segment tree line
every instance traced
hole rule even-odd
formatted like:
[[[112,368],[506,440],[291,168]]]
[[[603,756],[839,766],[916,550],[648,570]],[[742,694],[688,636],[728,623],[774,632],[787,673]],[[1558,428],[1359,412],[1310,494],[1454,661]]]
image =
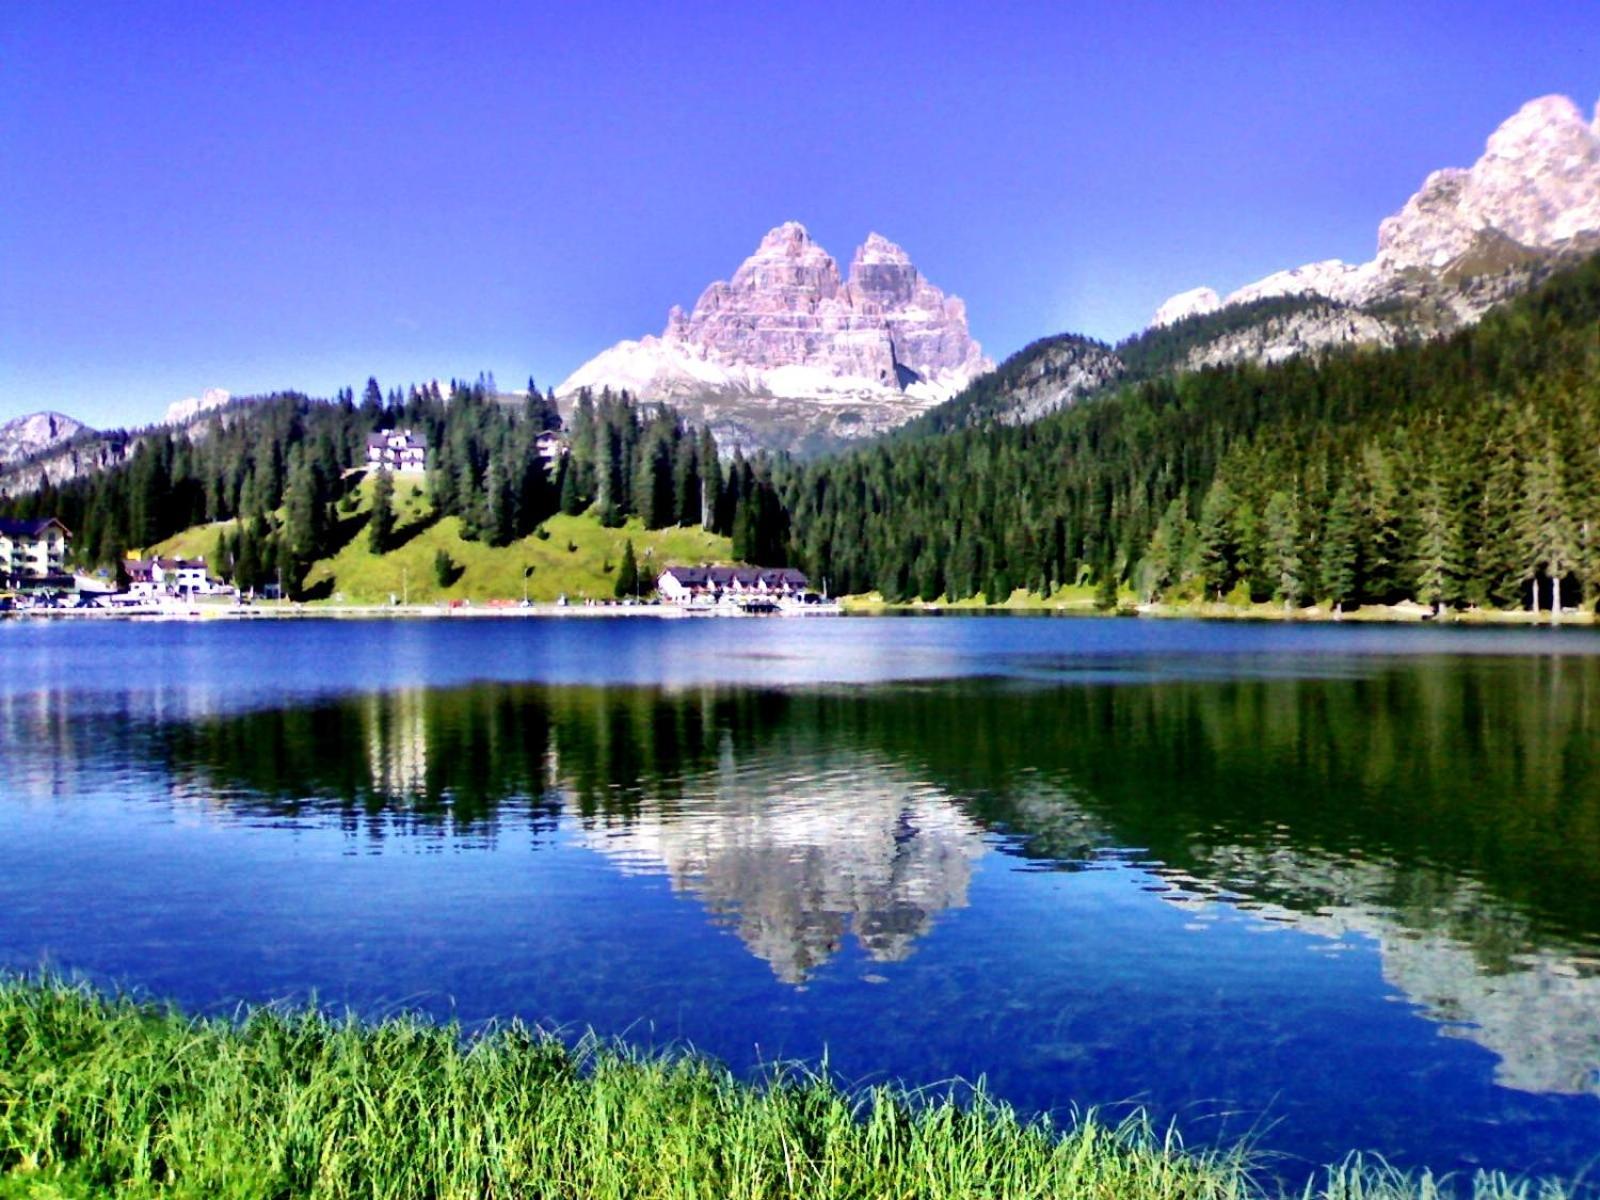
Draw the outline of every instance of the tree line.
[[[72,556],[79,567],[119,567],[126,557],[196,525],[224,522],[207,565],[244,590],[281,582],[289,595],[299,593],[309,567],[363,532],[375,553],[392,549],[398,536],[394,477],[378,471],[367,515],[357,515],[356,490],[365,476],[367,436],[397,427],[415,432],[428,444],[429,519],[459,517],[463,537],[499,546],[530,535],[553,514],[594,511],[608,527],[638,516],[647,528],[696,524],[733,539],[736,558],[781,566],[788,547],[788,525],[766,459],[720,458],[712,439],[665,405],[639,405],[626,392],[579,393],[565,422],[552,393],[541,393],[531,379],[526,395],[500,395],[488,376],[472,382],[433,383],[385,392],[370,378],[360,398],[347,388],[329,401],[289,392],[235,403],[199,422],[132,435],[133,451],[113,468],[0,501],[0,512],[13,516],[57,516],[74,531]],[[561,432],[564,450],[548,457],[537,446],[541,434]]]
[[[1600,599],[1600,266],[1597,259],[1563,274],[1455,336],[1383,351],[1349,350],[1268,366],[1242,365],[1145,380],[1027,426],[993,424],[931,436],[894,439],[828,461],[781,465],[780,487],[794,532],[791,552],[797,563],[841,593],[878,590],[892,600],[983,597],[999,603],[1019,587],[1046,595],[1066,585],[1094,585],[1108,603],[1129,587],[1144,600],[1224,598],[1351,606],[1411,599],[1434,605],[1534,606]]]
[[[371,431],[412,428],[428,442],[433,514],[460,518],[463,535],[499,546],[530,534],[553,513],[593,511],[609,527],[636,516],[648,527],[695,524],[731,538],[736,559],[763,565],[797,564],[835,593],[878,591],[891,600],[988,598],[1093,585],[1107,604],[1131,590],[1142,600],[1224,599],[1346,606],[1413,599],[1429,605],[1543,606],[1600,601],[1600,258],[1556,276],[1457,335],[1380,351],[1350,349],[1268,366],[1244,365],[1142,379],[1030,424],[945,428],[936,421],[843,455],[810,463],[719,453],[710,436],[662,405],[640,405],[625,393],[580,393],[564,419],[548,392],[504,397],[489,380],[340,394],[330,402],[288,393],[227,408],[195,426],[143,435],[119,467],[1,503],[8,516],[57,515],[76,531],[79,562],[104,565],[200,522],[231,521],[214,564],[243,588],[281,576],[292,593],[310,566],[364,528],[376,551],[394,538],[393,480],[378,478],[371,519],[354,517],[354,491]],[[536,439],[560,428],[567,448],[548,469]],[[1050,339],[1004,366],[997,378],[1019,376],[1028,354],[1051,350]]]

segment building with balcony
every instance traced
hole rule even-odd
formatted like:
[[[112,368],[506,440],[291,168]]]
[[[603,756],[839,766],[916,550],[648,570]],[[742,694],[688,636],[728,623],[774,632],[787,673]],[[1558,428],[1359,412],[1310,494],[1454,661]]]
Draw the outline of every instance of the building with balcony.
[[[56,518],[39,518],[30,520],[0,519],[0,585],[15,587],[38,586],[71,586],[72,580],[65,567],[65,557],[72,533]]]
[[[371,434],[367,440],[367,463],[371,470],[385,469],[398,473],[422,473],[427,467],[427,443],[422,437],[409,430],[386,430]]]

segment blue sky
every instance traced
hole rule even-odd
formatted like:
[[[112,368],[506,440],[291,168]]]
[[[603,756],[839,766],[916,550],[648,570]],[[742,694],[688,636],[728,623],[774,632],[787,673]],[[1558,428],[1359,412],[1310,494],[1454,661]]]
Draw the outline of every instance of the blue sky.
[[[1071,329],[1113,339],[1135,330],[1166,295],[1204,282],[1225,290],[1279,268],[1325,257],[1370,258],[1377,226],[1437,166],[1471,164],[1494,126],[1532,96],[1565,92],[1590,111],[1600,93],[1600,5],[1580,3],[864,4],[213,3],[5,0],[0,14],[0,419],[48,406],[104,426],[150,421],[171,401],[216,385],[240,394],[291,387],[325,395],[342,385],[494,372],[502,384],[553,383],[613,340],[660,330],[671,303],[691,304],[706,283],[728,275],[771,225],[796,218],[843,261],[870,229],[901,242],[928,278],[967,299],[972,329],[997,360],[1038,336]]]

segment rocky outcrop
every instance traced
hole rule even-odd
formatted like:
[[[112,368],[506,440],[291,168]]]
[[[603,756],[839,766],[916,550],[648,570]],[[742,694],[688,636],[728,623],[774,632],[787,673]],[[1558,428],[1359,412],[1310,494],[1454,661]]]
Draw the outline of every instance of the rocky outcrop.
[[[1401,211],[1380,224],[1377,264],[1381,276],[1391,276],[1407,270],[1440,272],[1477,249],[1485,233],[1530,249],[1554,249],[1580,235],[1600,230],[1600,128],[1590,127],[1570,98],[1549,96],[1528,102],[1489,137],[1484,154],[1470,170],[1448,169],[1433,172]]]
[[[15,418],[0,425],[0,469],[47,451],[92,430],[73,418],[57,412],[46,411]]]
[[[0,465],[0,495],[20,495],[48,485],[58,486],[77,478],[110,469],[124,461],[134,444],[133,438],[122,432],[101,433],[86,429],[78,435],[14,462]]]
[[[210,388],[205,390],[197,397],[189,397],[172,403],[166,410],[162,423],[168,425],[174,425],[188,422],[199,416],[223,407],[230,403],[232,399],[231,393],[221,388]]]
[[[1020,424],[1029,422],[1071,405],[1116,381],[1124,372],[1124,364],[1116,354],[1100,343],[1078,338],[1062,338],[1049,343],[1017,369],[1014,381],[1006,390],[1004,407],[993,415],[1003,424]]]
[[[1565,257],[1600,249],[1600,117],[1590,126],[1569,98],[1549,96],[1528,102],[1490,136],[1483,155],[1470,169],[1450,168],[1433,172],[1401,209],[1380,224],[1376,257],[1360,265],[1331,259],[1276,273],[1239,289],[1214,304],[1215,294],[1203,288],[1173,296],[1157,310],[1150,327],[1166,326],[1200,313],[1277,296],[1318,295],[1350,309],[1367,310],[1354,326],[1345,313],[1323,327],[1302,318],[1293,332],[1294,341],[1269,339],[1266,357],[1286,357],[1295,351],[1341,345],[1353,338],[1383,344],[1417,333],[1442,332],[1476,321],[1488,308],[1533,284]],[[1216,348],[1208,348],[1190,366],[1237,359]]]
[[[670,402],[710,425],[725,444],[762,444],[796,448],[817,437],[842,441],[879,432],[952,395],[991,366],[968,330],[964,303],[925,280],[899,245],[872,233],[853,256],[848,277],[798,222],[789,222],[770,231],[729,280],[711,283],[688,314],[675,306],[661,335],[618,343],[578,369],[556,391],[565,398],[584,388],[626,390],[640,399]]]
[[[1241,362],[1274,363],[1317,351],[1357,345],[1390,347],[1406,337],[1404,326],[1360,310],[1330,304],[1270,317],[1220,335],[1196,347],[1184,360],[1184,369],[1195,370]]]
[[[170,405],[161,424],[133,430],[98,431],[60,413],[38,413],[0,426],[0,494],[17,495],[48,485],[58,486],[77,478],[113,468],[123,462],[145,436],[154,430],[167,429],[196,441],[203,439],[215,421],[230,423],[241,415],[237,410],[214,416],[235,401],[229,392],[215,388]]]

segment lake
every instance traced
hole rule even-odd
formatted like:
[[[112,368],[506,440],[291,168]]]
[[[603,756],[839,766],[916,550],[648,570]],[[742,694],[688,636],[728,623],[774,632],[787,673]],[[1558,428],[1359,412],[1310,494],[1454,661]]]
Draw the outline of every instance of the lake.
[[[693,1045],[753,1074],[779,1060],[823,1061],[845,1083],[976,1081],[1029,1112],[1142,1106],[1199,1145],[1250,1138],[1287,1178],[1360,1148],[1404,1165],[1577,1175],[1600,1156],[1600,635],[1577,631],[947,617],[822,620],[519,619],[161,623],[0,621],[0,967],[78,972],[216,1014],[246,1002],[308,999],[373,1015],[413,1008],[472,1027],[510,1016],[655,1046]]]

